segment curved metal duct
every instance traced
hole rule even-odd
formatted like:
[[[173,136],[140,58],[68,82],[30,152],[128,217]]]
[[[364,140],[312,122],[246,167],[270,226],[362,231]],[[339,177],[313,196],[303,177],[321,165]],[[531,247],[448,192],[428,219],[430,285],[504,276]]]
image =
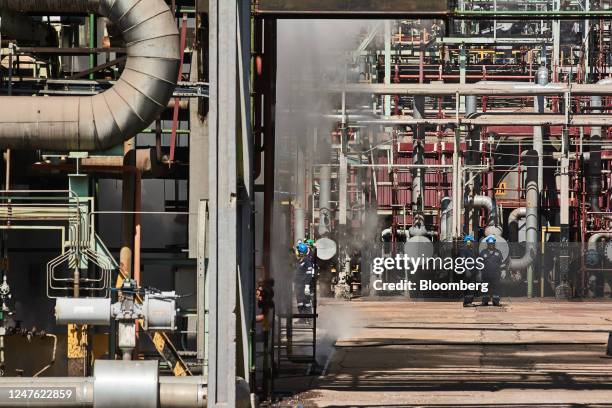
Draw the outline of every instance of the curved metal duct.
[[[518,241],[518,237],[519,229],[518,220],[526,217],[527,211],[526,207],[518,207],[511,212],[508,217],[508,227],[510,231],[510,240]]]
[[[538,203],[539,198],[537,181],[538,177],[538,154],[535,150],[531,150],[526,153],[527,176],[526,181],[526,202],[525,211],[526,233],[525,251],[522,257],[518,258],[510,258],[509,265],[509,270],[524,270],[532,264],[536,256],[538,239]]]
[[[92,11],[92,7],[97,6],[97,12],[109,18],[121,32],[126,44],[127,61],[122,75],[114,86],[102,93],[87,97],[50,97],[6,96],[0,97],[0,105],[12,108],[0,110],[0,148],[27,149],[43,149],[63,151],[81,151],[104,150],[119,144],[137,134],[150,124],[167,105],[177,83],[180,54],[179,47],[179,36],[174,17],[164,0],[130,0],[68,1],[54,0],[24,1],[0,0],[0,8],[7,7],[22,11]]]
[[[472,197],[466,197],[466,200],[464,204],[465,208],[484,208],[487,212],[487,230],[489,230],[489,227],[495,227],[495,230],[490,231],[485,233],[488,234],[500,235],[501,231],[498,225],[497,207],[495,199],[488,196],[480,195],[476,195]]]

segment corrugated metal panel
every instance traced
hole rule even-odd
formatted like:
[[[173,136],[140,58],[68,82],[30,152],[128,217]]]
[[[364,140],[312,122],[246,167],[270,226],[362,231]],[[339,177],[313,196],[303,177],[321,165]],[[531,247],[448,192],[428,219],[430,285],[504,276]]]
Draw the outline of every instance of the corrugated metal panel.
[[[440,200],[444,195],[444,189],[439,189],[438,186],[441,176],[436,173],[427,173],[425,176],[425,207],[438,207]],[[412,177],[410,172],[404,170],[399,172],[397,178],[398,182],[397,199],[396,204],[405,204],[410,208],[411,200],[411,189]],[[392,186],[383,185],[378,187],[378,198],[377,202],[379,207],[389,207],[392,203]],[[387,183],[391,182],[391,176],[389,172],[386,168],[378,168],[376,171],[378,182],[382,182]],[[397,164],[410,164],[412,161],[410,157],[405,156],[401,156],[395,159]],[[437,158],[425,158],[425,164],[438,164]],[[377,164],[387,164],[387,158],[383,156],[378,159]]]

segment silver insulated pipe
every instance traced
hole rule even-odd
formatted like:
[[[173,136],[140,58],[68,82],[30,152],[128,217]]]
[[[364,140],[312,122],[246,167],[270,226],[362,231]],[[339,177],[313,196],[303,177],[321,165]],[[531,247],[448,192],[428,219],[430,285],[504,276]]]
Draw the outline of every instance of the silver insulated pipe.
[[[122,75],[113,87],[97,95],[85,97],[54,97],[0,96],[0,106],[11,107],[0,110],[0,148],[29,149],[41,149],[63,151],[84,151],[105,150],[121,143],[137,134],[150,124],[167,105],[177,83],[180,55],[178,30],[173,15],[164,0],[70,0],[0,0],[0,9],[6,8],[20,11],[75,12],[95,12],[107,17],[119,29],[126,44],[127,61]]]
[[[330,185],[331,175],[330,176],[331,170],[329,166],[324,165],[320,167],[319,188],[320,188],[319,201],[319,220],[318,233],[322,236],[329,233],[330,213],[330,205],[331,189]]]
[[[510,270],[524,270],[532,264],[535,258],[537,250],[539,222],[538,217],[538,206],[539,202],[537,181],[538,177],[538,155],[536,151],[531,150],[526,153],[527,176],[526,183],[526,199],[525,212],[526,234],[525,251],[522,257],[518,258],[510,258],[509,267]]]

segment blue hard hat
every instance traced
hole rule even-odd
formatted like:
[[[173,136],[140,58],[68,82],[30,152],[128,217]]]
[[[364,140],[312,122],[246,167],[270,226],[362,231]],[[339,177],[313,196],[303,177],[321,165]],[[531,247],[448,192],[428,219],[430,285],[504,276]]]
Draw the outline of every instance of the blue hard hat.
[[[296,247],[299,254],[306,254],[308,251],[308,245],[302,242],[300,242]]]
[[[473,236],[469,234],[465,236],[464,237],[464,242],[474,242],[475,240]]]
[[[485,242],[488,243],[496,243],[496,239],[495,236],[491,235],[490,235],[486,237]]]

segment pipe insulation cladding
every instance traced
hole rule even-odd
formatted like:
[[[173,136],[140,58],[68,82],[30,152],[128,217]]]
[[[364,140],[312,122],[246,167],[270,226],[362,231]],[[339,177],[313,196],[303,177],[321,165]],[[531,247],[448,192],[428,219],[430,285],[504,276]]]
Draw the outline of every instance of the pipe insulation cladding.
[[[539,222],[538,213],[539,209],[538,178],[538,153],[534,150],[528,150],[525,155],[525,160],[527,168],[526,190],[525,220],[526,234],[525,251],[520,258],[510,258],[509,269],[520,271],[526,270],[534,262],[537,251],[539,228]]]
[[[61,151],[86,151],[105,150],[121,143],[137,134],[154,121],[162,110],[166,108],[177,82],[180,59],[179,34],[175,20],[167,4],[162,0],[147,0],[51,1],[22,1],[0,0],[0,7],[22,11],[75,12],[96,12],[106,17],[119,29],[126,44],[127,61],[123,73],[113,87],[97,95],[85,97],[56,97],[0,96],[0,105],[8,108],[0,110],[0,148],[25,149],[43,149]]]

